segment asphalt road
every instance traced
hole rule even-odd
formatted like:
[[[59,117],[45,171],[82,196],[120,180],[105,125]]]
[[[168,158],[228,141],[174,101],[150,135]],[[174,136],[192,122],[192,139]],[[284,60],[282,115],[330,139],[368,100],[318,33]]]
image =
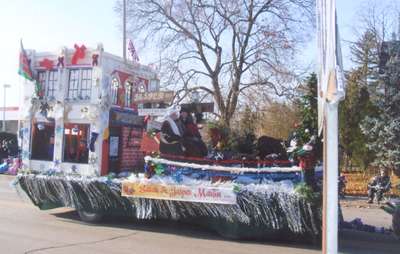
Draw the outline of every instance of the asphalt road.
[[[56,209],[48,211],[41,211],[35,207],[24,196],[19,196],[10,184],[13,178],[9,176],[0,175],[0,253],[71,253],[75,254],[102,253],[106,254],[119,253],[139,253],[143,254],[162,253],[184,254],[205,253],[209,254],[218,253],[267,253],[272,254],[277,253],[281,254],[286,253],[321,253],[318,247],[294,244],[255,242],[242,242],[225,240],[214,233],[201,228],[169,222],[136,221],[128,219],[109,218],[100,225],[91,225],[80,222],[76,213],[69,209]],[[399,253],[400,247],[400,241],[391,236],[358,232],[346,231],[341,234],[340,245],[341,253]]]

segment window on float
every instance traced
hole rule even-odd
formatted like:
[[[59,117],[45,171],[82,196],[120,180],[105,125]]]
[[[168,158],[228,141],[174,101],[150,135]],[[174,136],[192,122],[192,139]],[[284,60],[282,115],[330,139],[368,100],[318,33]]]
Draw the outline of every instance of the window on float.
[[[56,87],[58,80],[58,70],[52,70],[48,71],[39,71],[38,74],[38,80],[41,85],[44,92],[44,94],[46,97],[51,99],[54,98],[55,94]]]
[[[117,103],[118,105],[118,91],[120,84],[118,79],[114,77],[111,82],[111,100],[112,104],[116,105]]]
[[[138,87],[138,92],[141,93],[145,93],[146,91],[146,87],[144,83],[145,82],[141,82]]]
[[[78,98],[79,94],[79,70],[77,69],[73,69],[69,70],[69,81],[68,94],[68,98],[71,99]]]
[[[70,69],[69,72],[68,96],[68,99],[73,100],[90,100],[91,96],[92,82],[92,69],[88,68],[83,68],[85,69]]]
[[[89,128],[90,128],[89,124],[65,124],[64,129],[64,136],[63,159],[64,162],[77,163],[88,163],[88,158],[89,148],[88,150]]]
[[[92,80],[92,69],[82,69],[81,72],[81,89],[80,94],[81,92],[81,97],[85,100],[89,100],[91,96]]]
[[[55,123],[39,122],[32,125],[31,156],[31,160],[36,160],[53,161],[54,153],[54,145]]]
[[[147,91],[146,87],[145,80],[141,78],[137,78],[136,77],[135,84],[137,88],[137,92],[140,93],[145,93]]]
[[[133,83],[129,81],[126,81],[125,84],[125,105],[123,106],[127,107],[131,107],[132,103],[133,86]]]

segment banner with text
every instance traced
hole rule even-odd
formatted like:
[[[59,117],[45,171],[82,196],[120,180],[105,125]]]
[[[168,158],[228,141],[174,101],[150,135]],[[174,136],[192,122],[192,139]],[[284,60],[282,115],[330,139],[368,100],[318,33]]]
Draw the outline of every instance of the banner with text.
[[[182,201],[221,204],[236,204],[236,195],[232,187],[221,187],[199,186],[176,185],[151,183],[143,183],[128,181],[123,181],[121,195],[127,197],[145,198]]]
[[[171,103],[174,97],[174,92],[172,91],[156,91],[158,92],[154,92],[138,93],[134,94],[133,98],[133,102],[136,103],[150,103],[163,102],[168,104]]]
[[[144,109],[138,109],[138,115],[141,116],[162,116],[166,114],[167,110],[168,109],[162,108],[146,108]]]

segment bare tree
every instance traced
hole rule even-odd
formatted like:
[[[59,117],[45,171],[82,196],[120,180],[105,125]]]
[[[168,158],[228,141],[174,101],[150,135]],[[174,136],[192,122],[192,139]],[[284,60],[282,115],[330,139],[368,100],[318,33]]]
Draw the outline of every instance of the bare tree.
[[[380,93],[381,90],[378,86],[379,73],[380,63],[383,56],[381,51],[385,42],[400,39],[400,6],[398,2],[399,1],[389,0],[384,3],[378,0],[370,0],[359,6],[359,11],[357,12],[353,29],[357,38],[354,42],[350,42],[351,59],[356,69],[360,72],[360,75],[358,83],[368,89],[371,97],[375,97],[376,93]]]
[[[390,40],[393,33],[398,33],[398,25],[400,10],[400,6],[398,0],[387,0],[383,2],[380,0],[368,0],[359,6],[359,9],[356,13],[354,30],[354,34],[360,37],[366,32],[373,34],[379,42]]]
[[[383,4],[380,0],[370,0],[359,6],[359,10],[356,14],[356,21],[353,28],[354,32],[352,33],[359,39],[350,43],[351,59],[355,65],[363,66],[363,74],[366,75],[370,72],[370,69],[378,67],[379,62],[380,48],[384,41],[392,40],[394,35],[400,38],[399,24],[400,5],[396,4],[397,1],[388,1]]]
[[[302,42],[310,28],[315,0],[171,0],[129,0],[127,10],[128,26],[131,32],[138,38],[143,39],[144,43],[156,45],[162,48],[162,60],[163,77],[168,85],[174,85],[177,92],[183,91],[181,98],[186,94],[194,90],[199,90],[213,98],[218,108],[218,114],[222,122],[228,125],[239,103],[240,95],[251,89],[261,94],[268,90],[280,95],[285,95],[295,78],[293,70],[294,64],[294,56],[298,45]],[[116,10],[121,13],[121,5],[117,4]]]

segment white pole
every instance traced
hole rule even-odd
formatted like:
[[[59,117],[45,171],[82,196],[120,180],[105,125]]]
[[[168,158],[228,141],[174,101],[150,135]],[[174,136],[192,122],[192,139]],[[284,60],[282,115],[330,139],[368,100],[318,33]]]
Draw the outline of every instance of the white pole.
[[[331,104],[326,102],[325,116],[324,141],[324,208],[324,225],[323,232],[324,230],[323,243],[323,254],[336,254],[338,251],[338,104],[336,103]]]
[[[126,63],[126,0],[123,0],[123,58]]]
[[[6,131],[5,126],[5,122],[6,122],[5,118],[6,104],[6,87],[4,84],[3,89],[3,117],[2,132],[5,132]]]
[[[18,99],[19,97],[18,104],[18,119],[17,134],[18,146],[21,151],[22,151],[22,142],[20,134],[21,126],[21,115],[22,105],[21,84],[21,77],[19,78],[18,87]]]
[[[3,119],[2,132],[6,132],[6,89],[10,87],[10,85],[8,84],[4,84],[3,87],[4,90],[2,91],[4,92],[3,97]]]

